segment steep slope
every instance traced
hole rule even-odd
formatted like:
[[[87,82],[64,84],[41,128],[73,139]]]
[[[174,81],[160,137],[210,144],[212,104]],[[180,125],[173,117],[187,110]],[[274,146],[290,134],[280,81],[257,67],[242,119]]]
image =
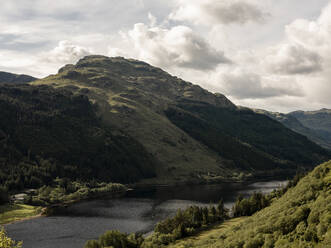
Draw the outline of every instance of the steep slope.
[[[0,84],[22,84],[31,82],[37,80],[37,78],[32,77],[28,75],[20,74],[21,75],[5,72],[0,71]]]
[[[321,247],[319,248],[331,247],[331,161],[319,166],[312,172],[301,180],[294,188],[290,188],[281,198],[275,200],[271,205],[252,216],[245,219],[238,220],[239,224],[234,219],[231,225],[223,225],[202,234],[197,237],[189,238],[168,246],[172,248],[187,247],[200,247],[198,248],[221,247],[227,248],[234,247],[254,248],[263,247],[263,248],[270,247]]]
[[[327,149],[331,150],[331,132],[329,131],[331,124],[330,119],[331,121],[331,114],[328,116],[327,111],[325,111],[324,119],[317,114],[316,115],[312,114],[310,118],[313,124],[309,124],[303,117],[305,112],[299,111],[287,114],[266,111],[264,110],[253,110],[258,113],[262,113],[280,122],[290,129],[307,137],[314,142]],[[313,113],[320,113],[324,110],[320,110],[322,111],[310,112]],[[318,124],[319,122],[323,122],[322,126]]]
[[[329,153],[300,135],[289,130],[275,121],[253,112],[239,109],[223,95],[210,93],[198,86],[172,76],[160,69],[151,66],[141,61],[129,60],[120,57],[112,58],[94,55],[83,58],[75,65],[68,65],[60,69],[59,73],[33,83],[35,85],[50,85],[56,88],[63,88],[73,92],[86,95],[91,101],[99,106],[98,113],[104,125],[122,130],[141,143],[144,147],[159,163],[155,167],[157,178],[152,183],[162,183],[163,178],[165,182],[174,181],[210,179],[214,178],[221,179],[238,178],[239,174],[243,176],[254,175],[272,175],[276,173],[288,173],[296,171],[298,167],[309,167],[331,157]]]
[[[154,176],[154,167],[157,162],[148,153],[141,144],[128,135],[116,129],[104,126],[96,114],[97,106],[92,105],[86,96],[63,89],[57,89],[47,86],[35,86],[24,85],[20,86],[0,86],[0,111],[1,115],[0,128],[0,184],[12,190],[30,187],[34,188],[50,183],[57,177],[64,177],[74,179],[82,179],[88,181],[96,180],[122,182],[134,182],[140,179]]]
[[[322,149],[302,136],[295,133],[276,122],[262,115],[258,115],[249,109],[222,109],[206,104],[200,104],[188,102],[181,102],[175,106],[181,110],[176,113],[175,118],[170,117],[170,119],[184,121],[184,123],[179,123],[185,130],[198,138],[209,133],[208,139],[203,138],[203,142],[208,146],[212,146],[225,157],[234,161],[237,167],[241,165],[254,170],[271,170],[274,168],[288,168],[296,164],[307,165],[319,159],[319,154],[323,153]],[[190,120],[185,121],[186,117],[183,110],[196,117],[196,121]],[[201,121],[209,123],[207,127],[201,128]],[[227,137],[231,137],[232,143],[227,142]],[[185,128],[197,124],[191,129]],[[214,141],[215,135],[219,136]],[[226,150],[230,154],[224,154]]]

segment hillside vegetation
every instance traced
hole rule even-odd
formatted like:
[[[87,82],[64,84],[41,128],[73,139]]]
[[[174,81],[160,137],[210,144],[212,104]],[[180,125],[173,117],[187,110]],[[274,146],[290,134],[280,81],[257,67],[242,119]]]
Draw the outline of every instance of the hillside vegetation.
[[[97,106],[93,105],[86,96],[63,89],[57,89],[47,86],[24,86],[6,86],[0,87],[0,110],[1,114],[0,131],[0,184],[10,190],[18,190],[26,188],[38,188],[42,186],[51,184],[56,177],[87,181],[97,180],[107,182],[133,182],[140,179],[155,176],[153,167],[155,163],[152,158],[140,143],[121,131],[103,125],[96,113]]]
[[[146,151],[158,162],[154,164],[156,178],[152,179],[144,179],[143,183],[164,183],[184,181],[197,182],[208,180],[214,180],[244,179],[249,176],[286,175],[293,173],[299,168],[309,168],[330,158],[330,152],[326,151],[303,136],[292,131],[275,121],[251,111],[245,111],[238,108],[223,95],[211,93],[198,86],[172,76],[160,69],[149,65],[141,61],[125,59],[120,57],[112,58],[94,55],[83,58],[75,65],[68,65],[60,69],[58,74],[34,82],[33,85],[47,85],[71,91],[74,95],[79,94],[86,96],[93,103],[98,106],[97,113],[103,125],[117,129],[129,135],[143,146]]]
[[[230,248],[231,247],[256,248],[261,247],[265,248],[280,247],[331,247],[331,161],[319,166],[312,172],[299,181],[295,187],[289,189],[281,198],[277,199],[268,207],[258,212],[252,216],[238,221],[239,223],[226,227],[222,225],[209,231],[203,233],[198,236],[179,241],[167,247],[172,248],[195,247],[205,248],[214,247]]]

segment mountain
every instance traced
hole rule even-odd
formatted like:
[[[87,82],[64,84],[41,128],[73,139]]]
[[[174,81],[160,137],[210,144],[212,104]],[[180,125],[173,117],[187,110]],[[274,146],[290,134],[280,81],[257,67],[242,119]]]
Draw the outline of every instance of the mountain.
[[[36,80],[38,79],[31,76],[22,74],[21,75],[5,72],[0,71],[0,84],[22,84],[31,82]]]
[[[2,118],[0,124],[0,183],[10,189],[34,188],[51,182],[55,177],[92,181],[109,181],[127,183],[134,183],[138,182],[155,184],[211,181],[220,180],[242,180],[253,177],[289,176],[299,169],[307,169],[331,157],[331,154],[303,136],[292,131],[273,119],[245,108],[237,107],[222,94],[214,94],[198,86],[175,77],[160,69],[141,61],[126,59],[120,57],[112,58],[94,55],[83,58],[75,65],[65,65],[57,74],[22,85],[0,85],[0,111]]]
[[[263,110],[255,110],[255,112],[264,114],[280,122],[290,129],[307,137],[314,142],[327,149],[331,150],[331,110],[321,109],[323,110],[306,112],[302,111],[297,111],[287,114],[280,113],[276,112],[271,112]]]
[[[188,181],[242,179],[251,176],[259,176],[288,175],[295,172],[299,168],[308,168],[330,158],[330,153],[304,137],[288,129],[278,122],[248,109],[240,108],[236,106],[224,96],[220,94],[214,94],[198,86],[175,77],[160,69],[140,61],[118,57],[114,58],[94,55],[83,58],[75,65],[67,65],[60,69],[58,73],[32,83],[33,86],[51,86],[57,90],[65,90],[70,92],[74,95],[81,95],[87,98],[96,107],[96,114],[103,126],[124,133],[139,143],[154,160],[155,179],[144,180],[144,183],[170,183]]]
[[[331,143],[331,110],[329,109],[320,109],[322,110],[314,111],[298,111],[290,113],[289,115],[294,117],[300,121],[303,125],[315,131],[322,137],[330,143]]]
[[[331,132],[331,110],[329,109],[324,109],[326,108],[316,111],[297,111],[289,113],[289,115],[293,116],[299,120],[304,125],[310,128],[315,130],[319,130],[329,132]]]
[[[319,166],[301,180],[295,187],[291,188],[281,197],[277,199],[268,207],[258,212],[252,216],[242,219],[235,219],[217,228],[214,228],[201,234],[167,246],[168,248],[191,247],[207,248],[212,247],[224,247],[224,248],[237,247],[314,247],[318,248],[331,247],[331,211],[330,207],[331,197],[331,161]]]

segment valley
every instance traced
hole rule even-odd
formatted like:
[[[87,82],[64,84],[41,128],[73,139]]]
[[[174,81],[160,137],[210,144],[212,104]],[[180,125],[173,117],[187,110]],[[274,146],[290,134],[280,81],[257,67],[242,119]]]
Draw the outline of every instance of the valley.
[[[292,116],[236,106],[223,95],[215,94],[189,82],[184,81],[142,61],[93,55],[83,58],[75,65],[66,65],[56,74],[40,79],[11,75],[9,80],[0,87],[0,108],[3,118],[0,124],[0,200],[7,204],[9,195],[33,189],[23,201],[26,205],[8,205],[2,210],[1,221],[5,223],[38,216],[41,208],[48,217],[35,218],[7,225],[6,229],[11,237],[17,240],[23,239],[27,248],[42,244],[47,247],[82,247],[86,240],[96,238],[108,229],[119,229],[123,232],[149,232],[157,222],[174,215],[178,208],[186,208],[192,205],[207,206],[214,204],[222,197],[225,201],[225,206],[231,208],[237,196],[242,193],[247,197],[257,191],[269,192],[281,186],[280,182],[272,183],[275,179],[289,180],[297,173],[310,171],[317,165],[331,158],[326,139],[322,142],[321,130],[313,129],[314,121]],[[45,232],[44,237],[37,241],[29,239],[45,224],[57,232]],[[219,227],[228,230],[238,220],[229,220]],[[84,223],[94,228],[81,230]],[[208,232],[202,238],[214,236]],[[68,235],[70,227],[74,233]],[[329,123],[324,119],[326,128]],[[329,130],[323,129],[324,135]]]
[[[208,0],[181,0],[161,1],[145,0],[97,1],[63,0],[1,1],[0,14],[0,248],[331,248],[331,44],[331,0],[308,1]]]

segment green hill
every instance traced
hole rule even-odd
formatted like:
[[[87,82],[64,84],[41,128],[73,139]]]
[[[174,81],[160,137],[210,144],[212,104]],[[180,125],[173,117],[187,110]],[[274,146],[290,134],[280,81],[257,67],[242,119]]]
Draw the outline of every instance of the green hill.
[[[0,126],[0,142],[2,146],[0,164],[0,179],[10,187],[34,187],[51,180],[56,176],[90,180],[95,179],[103,181],[157,183],[197,182],[215,180],[242,180],[250,177],[289,176],[299,169],[308,169],[330,158],[331,154],[306,138],[288,129],[278,122],[249,110],[237,107],[223,95],[212,93],[196,85],[182,80],[144,62],[119,57],[113,58],[95,55],[83,58],[75,65],[67,65],[59,70],[57,74],[32,82],[30,86],[0,86],[0,110],[3,117]]]
[[[312,172],[301,180],[294,188],[290,188],[281,198],[277,199],[268,207],[247,218],[234,219],[211,230],[204,232],[197,236],[180,241],[168,246],[170,248],[197,247],[201,248],[218,247],[226,248],[235,247],[251,248],[284,247],[318,247],[322,248],[331,247],[331,161],[319,166]]]
[[[101,56],[87,56],[75,65],[68,65],[59,70],[59,73],[33,83],[35,85],[50,85],[56,88],[66,88],[85,95],[93,102],[100,106],[98,113],[105,124],[122,130],[141,143],[144,147],[159,163],[155,168],[157,179],[144,182],[159,183],[173,181],[199,181],[203,179],[221,179],[238,178],[240,172],[244,177],[249,175],[260,176],[279,174],[287,174],[296,171],[298,167],[308,168],[330,158],[330,153],[324,150],[306,138],[286,128],[277,122],[256,113],[238,108],[223,95],[211,93],[198,86],[174,77],[160,69],[140,61],[124,59],[120,57],[112,58]]]

